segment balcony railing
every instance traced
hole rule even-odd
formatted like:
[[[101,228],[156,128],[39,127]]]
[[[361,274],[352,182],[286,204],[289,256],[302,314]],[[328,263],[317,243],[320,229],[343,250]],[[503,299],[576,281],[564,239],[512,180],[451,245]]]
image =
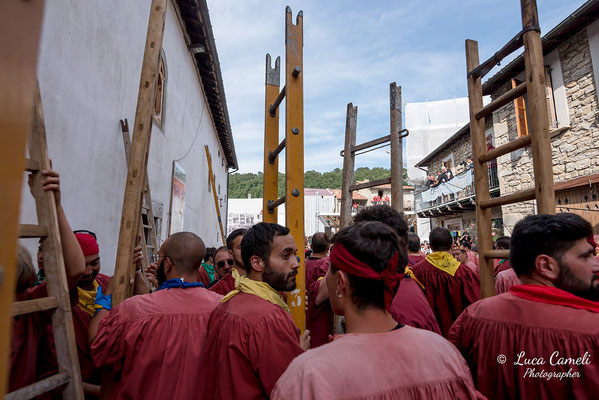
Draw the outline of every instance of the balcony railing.
[[[416,212],[424,210],[462,199],[473,197],[475,194],[473,179],[473,170],[469,170],[464,173],[456,176],[451,180],[436,187],[415,194],[415,204]],[[489,186],[490,190],[497,189],[499,185],[496,160],[489,163],[488,171],[489,173]]]

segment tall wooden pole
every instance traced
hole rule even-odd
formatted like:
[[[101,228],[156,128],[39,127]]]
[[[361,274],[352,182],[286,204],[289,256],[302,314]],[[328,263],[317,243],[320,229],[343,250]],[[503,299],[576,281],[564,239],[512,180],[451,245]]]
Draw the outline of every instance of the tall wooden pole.
[[[2,57],[0,64],[0,85],[2,92],[0,99],[0,176],[2,183],[0,194],[0,277],[0,397],[4,397],[8,387],[8,376],[10,369],[10,343],[12,324],[11,306],[15,296],[16,262],[16,251],[21,193],[25,163],[25,151],[32,113],[39,42],[45,1],[5,1],[0,1],[0,53]]]
[[[296,24],[293,23],[291,8],[286,7],[286,18],[285,40],[286,48],[286,122],[285,126],[286,150],[286,225],[295,240],[300,260],[300,265],[296,279],[297,287],[288,297],[288,301],[294,321],[302,333],[305,329],[305,279],[304,256],[305,252],[304,209],[304,132],[303,109],[303,12],[301,11],[297,14]]]
[[[481,288],[482,297],[489,297],[495,295],[493,261],[484,257],[484,253],[492,249],[491,225],[491,208],[480,208],[481,201],[490,199],[488,171],[487,163],[480,163],[477,158],[486,151],[485,128],[485,118],[477,119],[475,115],[483,106],[481,77],[468,76],[468,87],[470,118],[470,127],[471,139],[474,162],[474,173],[476,196],[476,215],[480,272]],[[466,53],[467,73],[479,66],[478,42],[466,39]]]
[[[523,38],[525,53],[525,64],[528,100],[527,109],[527,118],[530,125],[531,144],[535,182],[535,192],[537,203],[538,214],[555,214],[555,195],[553,179],[553,173],[551,139],[549,135],[548,116],[545,90],[545,77],[542,45],[539,31],[533,29],[524,33]],[[521,0],[522,20],[523,28],[532,26],[539,27],[537,8],[535,0]]]
[[[278,219],[277,217],[278,213],[276,207],[271,213],[267,208],[269,200],[274,202],[278,197],[278,177],[279,157],[275,158],[272,163],[269,160],[269,152],[273,151],[278,146],[279,136],[279,107],[275,110],[274,117],[270,112],[270,108],[279,94],[280,80],[280,57],[276,57],[275,68],[271,68],[271,56],[267,53],[266,58],[265,97],[265,124],[264,147],[263,206],[263,222],[277,223]]]
[[[132,294],[132,287],[130,283],[134,275],[134,268],[132,262],[133,251],[139,229],[143,191],[147,168],[152,123],[151,121],[156,92],[156,79],[158,74],[160,51],[162,46],[167,0],[152,0],[141,73],[135,120],[131,145],[131,158],[129,164],[124,198],[115,269],[113,295],[112,300],[113,306],[117,305]]]
[[[349,225],[351,221],[352,197],[352,193],[349,189],[354,182],[354,177],[355,155],[352,151],[352,147],[356,146],[356,136],[357,116],[358,106],[354,107],[352,103],[348,103],[347,107],[346,118],[345,138],[344,155],[342,177],[341,203],[340,214],[340,227],[345,227]]]
[[[393,208],[399,212],[403,212],[403,169],[402,140],[399,134],[402,125],[401,100],[401,88],[394,82],[390,84],[390,138],[391,172],[391,203]]]

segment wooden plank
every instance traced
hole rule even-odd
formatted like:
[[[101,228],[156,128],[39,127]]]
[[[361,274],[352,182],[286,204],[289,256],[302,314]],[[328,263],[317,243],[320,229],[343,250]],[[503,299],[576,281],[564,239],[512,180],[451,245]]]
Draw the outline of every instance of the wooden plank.
[[[478,163],[485,163],[501,156],[512,152],[530,145],[531,141],[530,134],[513,140],[505,144],[481,154],[478,158]]]
[[[0,349],[0,399],[6,393],[8,386],[8,376],[10,369],[11,336],[12,324],[11,308],[15,293],[16,281],[16,261],[19,215],[21,198],[27,136],[29,131],[37,62],[39,41],[44,7],[44,1],[0,1],[0,53],[2,57],[0,64],[0,85],[2,92],[0,96],[0,171],[2,171],[2,189],[0,193],[0,274]]]
[[[483,254],[485,258],[490,259],[509,259],[509,250],[489,250]]]
[[[351,103],[347,103],[345,135],[345,145],[342,175],[341,204],[340,211],[340,227],[345,227],[349,225],[351,220],[352,198],[352,191],[350,187],[353,185],[354,177],[355,155],[351,150],[355,145],[356,139],[357,116],[358,108]]]
[[[57,308],[58,302],[56,297],[45,297],[45,298],[23,301],[13,303],[12,308],[12,313],[13,317],[20,315]]]
[[[217,217],[218,225],[219,225],[222,243],[224,246],[226,243],[226,237],[223,228],[220,210],[214,177],[209,149],[207,145],[205,145],[205,151],[208,165],[210,181],[212,188]]]
[[[535,188],[529,188],[512,194],[506,195],[485,200],[481,200],[477,201],[477,202],[481,208],[486,209],[519,202],[531,200],[535,199]]]
[[[535,30],[528,30],[524,35],[525,61],[526,79],[528,90],[527,116],[530,127],[531,143],[537,205],[538,214],[555,214],[555,197],[553,175],[551,140],[549,133],[548,118],[545,85],[545,76],[542,45],[539,32]],[[522,18],[522,26],[539,26],[536,0],[521,0]]]
[[[72,319],[72,311],[63,255],[60,232],[58,224],[56,204],[53,191],[44,191],[41,182],[43,178],[42,172],[32,174],[32,181],[31,190],[36,203],[37,218],[40,225],[46,226],[49,235],[40,242],[44,256],[44,265],[48,295],[56,298],[59,306],[52,315],[52,324],[59,372],[68,374],[71,378],[63,391],[63,399],[83,399],[83,388]],[[29,140],[29,153],[31,158],[39,162],[41,170],[47,170],[51,169],[48,153],[44,118],[39,86],[36,86],[31,132]]]
[[[475,114],[475,118],[480,119],[484,118],[490,115],[495,111],[512,101],[522,96],[526,92],[527,88],[526,82],[523,82],[497,98],[482,108]]]
[[[491,57],[481,64],[472,70],[469,69],[468,78],[473,77],[474,79],[483,77],[494,67],[503,59],[508,56],[515,51],[519,49],[522,45],[522,32],[520,32],[516,35],[505,45]]]
[[[392,179],[390,176],[389,178],[385,178],[373,181],[352,185],[349,188],[350,191],[357,191],[362,189],[374,187],[392,183]]]
[[[263,169],[264,173],[263,182],[263,222],[278,223],[278,212],[268,213],[268,201],[275,201],[278,196],[278,183],[279,161],[278,156],[271,164],[269,161],[269,152],[277,146],[279,142],[279,107],[275,110],[274,117],[270,112],[270,105],[273,104],[279,92],[280,82],[280,57],[276,57],[274,69],[271,66],[271,56],[267,53],[266,58],[265,87],[265,109],[264,160]]]
[[[285,45],[286,51],[286,69],[285,135],[287,148],[293,150],[286,152],[286,225],[294,239],[298,249],[297,253],[300,259],[300,264],[296,278],[297,288],[288,294],[287,302],[291,310],[292,317],[297,327],[303,332],[305,328],[305,274],[304,257],[305,253],[304,208],[304,126],[303,103],[303,73],[293,75],[295,69],[303,70],[303,11],[298,12],[295,25],[293,21],[291,8],[287,6],[286,11]]]
[[[133,287],[130,283],[134,275],[134,267],[132,263],[132,255],[139,229],[139,222],[141,214],[142,198],[146,175],[152,123],[151,122],[156,92],[156,79],[158,74],[160,53],[162,44],[167,2],[166,0],[152,0],[141,73],[133,134],[131,146],[131,159],[129,163],[124,196],[114,276],[113,279],[114,285],[112,298],[113,306],[117,305],[132,294]]]
[[[37,161],[27,158],[25,161],[25,171],[30,172],[35,172],[39,171],[39,164]]]
[[[3,398],[6,400],[17,400],[30,399],[42,394],[48,392],[69,382],[69,375],[63,372],[49,377],[30,385],[24,387],[8,394]]]
[[[342,183],[341,196],[340,219],[340,227],[345,227],[349,225],[351,220],[352,198],[352,191],[351,186],[353,185],[354,179],[355,153],[350,150],[355,147],[356,137],[357,118],[358,106],[354,107],[352,103],[347,103],[345,135],[345,143],[343,157]]]
[[[20,224],[18,228],[18,234],[19,238],[43,238],[47,236],[48,232],[47,227],[39,225],[25,224]]]
[[[478,238],[481,291],[482,298],[495,295],[494,280],[494,270],[492,261],[484,258],[483,254],[492,249],[491,224],[491,209],[480,207],[481,203],[490,199],[488,171],[486,164],[474,162],[474,180],[477,206],[476,207],[477,234]],[[466,39],[466,57],[467,71],[469,75],[467,79],[468,87],[470,118],[470,128],[473,156],[475,160],[487,151],[485,136],[485,124],[484,119],[476,119],[476,112],[482,108],[483,102],[482,96],[481,77],[469,74],[479,66],[478,42]]]
[[[402,139],[399,134],[402,124],[402,116],[401,87],[394,82],[390,84],[390,128],[391,144],[390,149],[391,163],[391,206],[400,213],[403,212],[403,168],[402,145]]]
[[[351,151],[351,153],[355,155],[356,152],[376,146],[390,141],[391,139],[391,135],[387,135],[358,145],[352,146]],[[343,157],[345,154],[345,150],[344,150],[339,153]]]

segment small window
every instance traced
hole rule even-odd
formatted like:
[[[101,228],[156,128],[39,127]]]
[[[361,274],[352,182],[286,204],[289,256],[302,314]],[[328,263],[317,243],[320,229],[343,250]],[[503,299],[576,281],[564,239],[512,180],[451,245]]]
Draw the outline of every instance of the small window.
[[[554,95],[552,84],[551,73],[551,69],[549,66],[545,66],[545,80],[546,94],[548,117],[548,122],[550,131],[558,127],[557,120]]]
[[[516,124],[518,137],[522,137],[528,135],[528,131],[526,111],[526,105],[524,96],[520,96],[514,100],[514,104],[516,119]],[[510,80],[512,84],[512,88],[515,88],[520,82],[515,79]]]
[[[156,94],[155,98],[153,115],[153,119],[156,124],[161,127],[163,126],[164,118],[164,106],[165,96],[166,74],[164,59],[164,55],[165,54],[161,53],[159,64],[159,70],[157,78],[156,87]]]

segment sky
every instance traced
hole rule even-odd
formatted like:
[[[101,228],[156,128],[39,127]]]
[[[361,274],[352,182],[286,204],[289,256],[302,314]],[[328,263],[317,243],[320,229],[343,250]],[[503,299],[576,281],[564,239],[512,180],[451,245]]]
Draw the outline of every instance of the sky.
[[[403,0],[399,1],[313,0],[306,1],[244,0],[207,0],[222,73],[240,173],[262,171],[263,160],[265,75],[265,56],[269,52],[273,60],[281,55],[281,67],[284,72],[285,48],[285,6],[291,6],[294,22],[299,11],[303,10],[304,42],[303,54],[304,104],[304,169],[323,172],[342,167],[343,160],[339,153],[344,144],[346,109],[349,102],[358,107],[357,144],[389,134],[389,83],[395,82],[402,87],[402,103],[441,100],[467,96],[464,40],[471,39],[478,41],[481,62],[488,58],[521,30],[520,1],[476,0]],[[586,1],[580,0],[537,0],[542,36],[548,32]],[[388,147],[356,157],[356,167],[389,167]],[[284,133],[284,103],[280,109],[280,138]],[[490,78],[511,60],[507,59],[489,73]],[[284,156],[280,157],[279,171],[284,172]],[[286,80],[282,72],[281,88]]]

